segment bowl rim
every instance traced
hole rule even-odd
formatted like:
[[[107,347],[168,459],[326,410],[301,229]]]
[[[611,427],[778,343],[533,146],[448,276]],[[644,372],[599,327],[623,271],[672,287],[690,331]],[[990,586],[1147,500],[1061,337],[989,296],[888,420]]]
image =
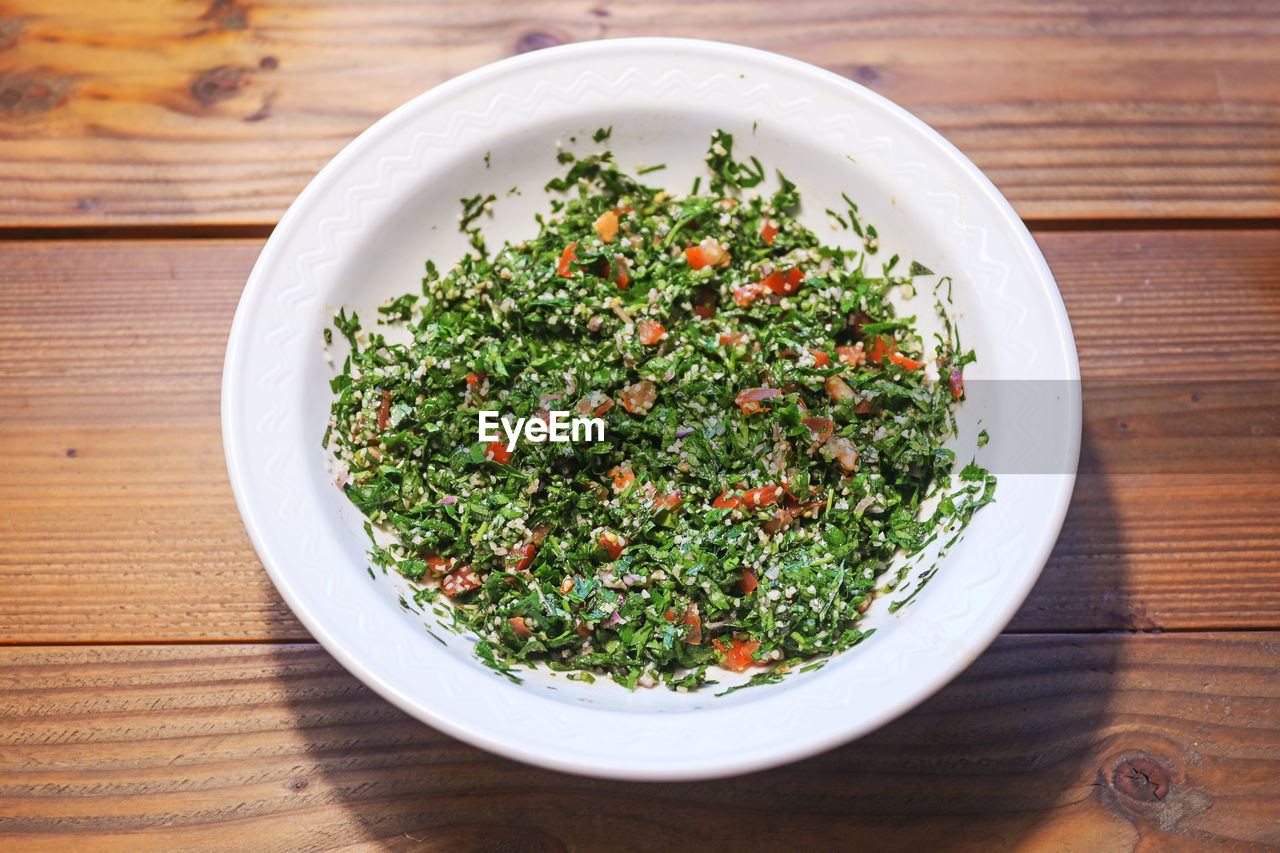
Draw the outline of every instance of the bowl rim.
[[[606,764],[583,753],[567,755],[530,747],[517,738],[503,737],[467,724],[418,701],[398,685],[379,676],[338,640],[309,608],[292,581],[272,560],[266,532],[253,507],[237,432],[241,416],[233,390],[243,357],[245,330],[253,302],[268,288],[268,270],[278,263],[285,237],[312,201],[333,185],[346,168],[404,119],[429,109],[471,86],[516,72],[526,72],[567,59],[596,55],[615,57],[623,50],[673,54],[695,54],[746,65],[769,65],[783,73],[822,78],[903,122],[966,175],[1013,237],[1013,248],[1023,253],[1044,286],[1069,369],[1067,379],[1079,381],[1079,365],[1069,321],[1055,280],[1033,237],[1012,207],[981,170],[935,130],[897,104],[838,74],[790,57],[740,45],[696,39],[646,37],[600,40],[563,45],[503,59],[460,75],[427,90],[379,119],[340,150],[313,178],[284,213],[259,256],[242,293],[229,334],[222,381],[221,422],[225,460],[236,503],[253,546],[279,593],[312,636],[351,673],[393,705],[453,737],[502,755],[551,769],[600,777],[633,780],[687,780],[722,777],[762,769],[812,756],[865,734],[908,711],[953,680],[983,652],[1008,623],[1037,580],[1058,537],[1072,495],[1078,461],[1082,418],[1078,392],[1069,403],[1069,470],[1058,477],[1051,504],[1043,508],[1044,528],[1030,561],[1035,567],[1017,576],[965,650],[873,714],[863,717],[857,726],[814,734],[798,743],[780,741],[779,749],[730,755],[721,752],[696,764],[661,765],[639,761],[629,765]],[[698,714],[720,714],[722,709],[709,709]],[[593,715],[617,713],[591,708]]]

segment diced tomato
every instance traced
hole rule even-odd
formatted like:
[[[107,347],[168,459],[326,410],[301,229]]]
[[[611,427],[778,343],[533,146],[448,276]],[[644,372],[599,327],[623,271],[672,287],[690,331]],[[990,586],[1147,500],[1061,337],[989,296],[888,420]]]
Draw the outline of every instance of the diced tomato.
[[[743,492],[740,497],[742,507],[753,508],[776,504],[784,493],[785,489],[781,486],[765,486]]]
[[[538,551],[538,546],[531,542],[514,547],[508,555],[507,563],[511,566],[510,570],[514,572],[521,572],[527,570],[532,563]]]
[[[830,376],[825,381],[824,386],[828,393],[835,402],[839,403],[853,398],[855,394],[852,388],[838,376]]]
[[[711,261],[706,256],[705,252],[701,246],[694,246],[685,250],[686,259],[690,268],[694,270],[698,270],[710,265]]]
[[[758,580],[752,569],[743,569],[741,578],[738,583],[739,588],[744,595],[749,594],[758,587]]]
[[[601,392],[595,391],[580,399],[575,405],[574,410],[580,414],[601,416],[614,406],[614,401]]]
[[[837,346],[836,351],[840,362],[848,366],[857,366],[864,363],[866,357],[863,349],[863,345],[860,342],[853,346]]]
[[[666,333],[665,327],[660,323],[648,320],[641,320],[637,327],[639,339],[642,345],[649,346],[654,345],[660,341]]]
[[[685,612],[682,623],[686,628],[683,641],[689,644],[697,645],[702,642],[701,620],[698,612],[696,606],[692,606]]]
[[[508,464],[514,452],[508,449],[505,442],[500,439],[492,442],[486,447],[485,458],[500,464]]]
[[[616,492],[620,492],[626,489],[636,478],[629,464],[625,463],[615,467],[609,471],[609,475],[613,478],[613,487]]]
[[[634,211],[634,207],[631,205],[624,205],[613,210],[613,214],[620,216],[624,214],[629,213]]]
[[[444,577],[441,586],[444,593],[450,597],[454,597],[472,589],[479,587],[481,583],[480,578],[470,566],[463,566],[451,572]]]
[[[566,595],[573,591],[575,587],[575,579],[567,575],[563,580],[560,586],[560,591]]]
[[[533,636],[533,632],[527,627],[524,617],[512,617],[507,620],[511,626],[516,637],[520,639],[524,639]]]
[[[813,416],[805,418],[801,422],[812,432],[814,444],[819,444],[825,442],[831,435],[834,429],[834,421],[824,417]]]
[[[604,243],[611,243],[617,234],[619,227],[619,222],[617,213],[613,211],[606,211],[597,218],[593,224],[593,227],[600,240]]]
[[[663,615],[667,622],[674,624],[678,622],[686,628],[681,638],[683,642],[690,644],[697,645],[702,642],[702,636],[700,616],[695,605],[685,610],[678,619],[674,610],[669,608]]]
[[[731,639],[726,643],[716,640],[712,641],[717,650],[725,656],[721,665],[726,669],[737,672],[745,671],[752,666],[765,665],[753,659],[752,655],[758,650],[760,643],[754,640],[745,640]]]
[[[606,531],[601,535],[598,545],[608,553],[610,561],[617,560],[621,555],[625,547],[626,542],[622,537],[612,531]]]
[[[827,353],[817,350],[812,350],[810,351],[814,358],[816,367],[824,368],[830,366],[830,360]]]
[[[563,277],[570,278],[572,274],[570,263],[579,259],[574,252],[574,250],[578,244],[576,240],[567,245],[562,254],[557,267],[557,274]]]
[[[913,371],[922,367],[924,363],[902,355],[899,353],[895,352],[888,355],[888,359],[892,362],[902,367],[908,371]]]
[[[743,414],[747,416],[769,410],[770,407],[763,405],[763,401],[781,396],[781,390],[770,388],[749,388],[739,392],[734,402],[741,407]]]
[[[381,391],[381,401],[379,407],[377,418],[377,426],[379,431],[383,431],[388,427],[389,420],[391,393],[387,390]]]
[[[719,337],[719,343],[723,345],[736,346],[746,340],[747,336],[745,332],[734,331],[730,332],[721,333]]]
[[[831,436],[827,441],[824,448],[824,455],[837,461],[845,471],[851,472],[855,469],[857,460],[859,455],[854,445],[847,437]]]
[[[888,338],[877,336],[867,357],[872,363],[881,364],[885,358],[909,371],[916,370],[923,366],[923,362],[914,360],[899,353],[896,349],[896,344],[893,338]]]
[[[652,496],[651,501],[655,507],[673,512],[678,510],[682,503],[682,499],[678,494],[664,495],[659,495]]]
[[[702,319],[707,320],[714,318],[716,314],[716,306],[713,304],[697,304],[693,306],[693,311],[695,315]]]
[[[623,389],[620,396],[623,407],[629,412],[636,414],[647,414],[656,399],[656,386],[650,380],[642,380]]]
[[[579,636],[584,637],[589,637],[592,635],[592,631],[582,619],[578,618],[576,625],[576,630]]]
[[[451,566],[451,562],[439,556],[438,554],[431,552],[423,555],[429,571],[438,576],[446,574]]]
[[[614,260],[614,273],[613,280],[620,290],[626,290],[629,284],[629,266],[626,258],[619,256]]]
[[[725,509],[723,508],[735,509],[740,507],[742,503],[741,499],[728,491],[724,491],[714,500],[712,506],[717,509]]]
[[[955,369],[950,374],[950,383],[952,395],[956,399],[961,399],[964,394],[963,378],[961,369]]]
[[[766,244],[772,245],[776,236],[779,232],[779,226],[772,220],[765,220],[760,235],[763,240]]]
[[[858,414],[872,414],[875,410],[871,400],[867,399],[859,402],[855,407],[854,411]]]
[[[733,297],[736,304],[741,308],[746,308],[755,301],[763,296],[768,292],[768,288],[761,282],[753,282],[733,289]]]
[[[775,270],[761,282],[765,287],[782,296],[792,295],[798,292],[805,275],[797,268],[784,273],[779,270]]]
[[[486,373],[479,373],[473,372],[468,374],[465,378],[466,383],[469,389],[476,392],[481,387],[487,378]]]

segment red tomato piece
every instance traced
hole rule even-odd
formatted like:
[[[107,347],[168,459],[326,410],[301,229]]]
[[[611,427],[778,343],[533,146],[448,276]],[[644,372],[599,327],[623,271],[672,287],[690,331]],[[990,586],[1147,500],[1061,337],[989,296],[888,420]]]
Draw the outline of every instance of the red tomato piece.
[[[893,363],[898,365],[909,371],[913,371],[922,367],[924,363],[919,361],[914,360],[899,353],[895,352],[888,355],[888,359]]]
[[[514,452],[508,449],[505,442],[500,439],[492,442],[488,445],[484,454],[485,458],[493,461],[499,464],[508,464]]]
[[[678,622],[686,628],[681,638],[683,642],[695,645],[702,643],[702,636],[700,615],[694,605],[683,612],[678,620],[675,611],[671,609],[666,610],[663,615],[667,622],[674,624]]]
[[[620,557],[625,547],[626,543],[624,539],[613,531],[606,531],[601,535],[598,545],[608,553],[610,561],[615,561]]]
[[[860,343],[854,346],[839,346],[835,348],[840,362],[848,366],[857,366],[863,364],[866,358],[862,344]]]
[[[615,467],[609,471],[609,475],[613,478],[613,487],[616,492],[620,492],[626,489],[636,478],[629,464],[625,463]]]
[[[814,358],[816,367],[824,368],[830,366],[830,360],[827,353],[817,350],[812,350],[810,351]]]
[[[741,308],[745,308],[764,295],[768,289],[762,282],[754,282],[733,289],[733,297],[736,304]]]
[[[734,402],[741,407],[743,414],[747,416],[769,410],[768,406],[763,405],[763,401],[781,396],[781,390],[770,388],[749,388],[739,392]]]
[[[576,240],[567,245],[562,254],[557,267],[557,274],[563,277],[570,278],[572,274],[570,263],[579,259],[574,252],[574,250],[578,244]]]
[[[963,378],[961,369],[954,369],[950,375],[950,385],[952,394],[955,399],[961,399],[964,394]]]
[[[799,290],[804,277],[803,273],[797,268],[784,273],[776,270],[763,280],[762,284],[770,290],[782,296],[793,295]]]
[[[735,509],[740,507],[742,503],[741,499],[728,491],[724,491],[713,501],[712,508],[720,509],[724,508]]]
[[[772,245],[776,236],[780,230],[778,224],[771,220],[765,220],[760,235],[763,240],[766,244]]]
[[[745,332],[734,331],[730,332],[721,333],[719,337],[719,343],[723,345],[736,346],[746,340],[747,336]]]
[[[659,495],[652,496],[651,501],[655,507],[673,512],[678,510],[682,503],[682,499],[678,494],[664,495]]]
[[[755,660],[752,656],[760,646],[760,642],[753,640],[745,640],[731,639],[726,643],[716,640],[712,641],[717,650],[725,656],[721,665],[726,669],[737,672],[746,671],[749,667],[764,665],[764,663]]]
[[[621,401],[624,408],[634,414],[647,414],[652,407],[656,399],[656,386],[650,380],[642,380],[623,389],[621,393]]]
[[[640,343],[646,346],[650,346],[658,343],[666,334],[666,329],[662,324],[654,321],[646,320],[641,320],[637,327]]]
[[[758,579],[752,570],[748,569],[743,569],[741,578],[738,584],[739,588],[744,595],[749,594],[758,587]]]
[[[538,551],[538,546],[531,542],[517,546],[508,554],[508,563],[511,567],[511,571],[516,572],[521,572],[527,570],[532,563]]]
[[[694,270],[702,269],[711,263],[706,256],[701,246],[694,246],[685,250],[685,254],[687,262],[690,268]]]
[[[620,290],[626,290],[629,285],[629,266],[625,257],[617,257],[615,260],[615,272],[613,280]]]
[[[741,502],[744,507],[751,508],[776,504],[786,490],[781,486],[765,486],[743,492],[740,497]]]
[[[450,570],[451,562],[432,552],[423,555],[429,571],[438,576],[446,574]]]
[[[611,243],[618,232],[619,226],[619,222],[617,213],[613,211],[606,211],[599,216],[592,225],[601,241],[605,243]]]
[[[883,336],[877,336],[874,341],[871,349],[867,354],[867,359],[873,363],[877,364],[881,364],[885,356],[892,352],[894,344],[892,338],[887,341]]]
[[[481,583],[480,578],[470,566],[463,566],[451,572],[445,576],[441,584],[443,592],[450,597],[454,597],[472,589],[479,587]]]
[[[516,637],[520,639],[524,639],[533,636],[533,632],[527,627],[524,617],[512,617],[507,620],[511,626]]]
[[[803,419],[801,423],[810,430],[813,436],[814,443],[819,444],[823,443],[831,436],[835,425],[833,420],[823,417],[812,416]]]

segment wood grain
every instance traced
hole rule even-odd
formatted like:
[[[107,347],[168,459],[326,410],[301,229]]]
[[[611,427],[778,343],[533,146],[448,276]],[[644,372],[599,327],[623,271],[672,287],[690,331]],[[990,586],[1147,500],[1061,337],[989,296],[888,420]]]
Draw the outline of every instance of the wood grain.
[[[384,113],[437,83],[505,56],[562,42],[645,35],[713,38],[777,51],[834,70],[902,104],[936,127],[985,169],[1024,217],[1280,216],[1280,10],[1263,0],[1204,3],[1129,2],[1043,3],[1027,0],[1001,2],[807,0],[787,3],[784,15],[775,0],[736,2],[657,0],[648,3],[463,0],[423,4],[376,0],[353,5],[339,0],[99,0],[6,0],[0,7],[0,224],[273,223],[306,182],[340,147]]]
[[[789,849],[797,837],[816,849],[916,850],[947,837],[947,850],[1184,850],[1280,843],[1280,633],[1213,635],[1004,636],[959,679],[914,711],[861,740],[791,766],[717,782],[644,784],[588,780],[519,765],[466,746],[410,719],[366,690],[322,651],[310,645],[10,648],[0,651],[0,813],[8,850],[327,849],[361,842],[415,850],[569,850],[638,849],[674,849],[696,837],[712,849]]]
[[[7,643],[308,639],[261,571],[232,500],[221,455],[218,395],[225,340],[236,302],[260,241],[0,242],[0,444],[7,454],[0,478],[0,640]],[[1274,521],[1280,509],[1280,396],[1212,394],[1223,374],[1256,389],[1276,389],[1280,363],[1280,267],[1275,266],[1276,231],[1041,233],[1038,237],[1056,273],[1075,327],[1087,395],[1082,472],[1064,530],[1040,583],[1013,622],[1014,630],[1280,628],[1280,533]]]

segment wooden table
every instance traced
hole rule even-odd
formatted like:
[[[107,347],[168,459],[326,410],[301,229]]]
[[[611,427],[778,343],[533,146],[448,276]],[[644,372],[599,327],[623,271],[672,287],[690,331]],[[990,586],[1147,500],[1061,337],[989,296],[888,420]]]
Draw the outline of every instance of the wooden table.
[[[1280,7],[1268,2],[796,2],[341,2],[337,0],[6,0],[0,7],[0,710],[0,849],[322,849],[349,845],[408,850],[610,850],[727,842],[741,849],[1170,850],[1280,846],[1280,80]],[[1078,343],[1086,397],[1082,471],[1062,536],[1038,586],[1002,637],[964,675],[916,710],[859,741],[788,767],[709,784],[623,784],[527,768],[456,742],[390,708],[320,651],[275,593],[247,540],[227,485],[219,437],[219,381],[225,338],[246,275],[280,212],[329,157],[380,114],[448,77],[510,54],[565,41],[644,34],[713,37],[779,51],[837,71],[901,103],[945,134],[983,168],[1029,223],[1059,281]]]

